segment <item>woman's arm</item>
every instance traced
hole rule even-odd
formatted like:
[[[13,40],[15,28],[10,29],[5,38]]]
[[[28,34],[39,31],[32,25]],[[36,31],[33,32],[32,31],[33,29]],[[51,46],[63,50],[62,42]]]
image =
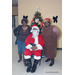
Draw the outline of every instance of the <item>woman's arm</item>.
[[[13,31],[15,36],[17,37],[18,35],[18,27],[16,27]]]
[[[58,39],[60,35],[60,32],[57,27],[54,27],[53,30],[54,33],[56,34],[57,38]]]
[[[13,32],[16,37],[18,37],[20,29],[22,28],[22,25],[20,25],[14,29]]]

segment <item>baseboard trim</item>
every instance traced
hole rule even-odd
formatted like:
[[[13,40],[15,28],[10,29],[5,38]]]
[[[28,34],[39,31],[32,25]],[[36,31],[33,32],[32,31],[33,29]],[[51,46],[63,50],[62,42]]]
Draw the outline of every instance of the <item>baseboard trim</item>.
[[[57,50],[62,50],[62,48],[57,48]]]

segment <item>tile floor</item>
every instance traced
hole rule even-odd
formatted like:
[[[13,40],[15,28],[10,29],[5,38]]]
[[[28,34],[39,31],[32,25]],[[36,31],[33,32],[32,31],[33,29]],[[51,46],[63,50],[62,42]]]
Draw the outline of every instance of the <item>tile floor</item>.
[[[25,66],[24,65],[22,60],[20,63],[17,62],[19,58],[18,57],[18,50],[17,46],[13,46],[15,47],[12,47],[12,75],[33,75],[31,74],[36,75],[62,75],[62,50],[57,50],[57,56],[55,58],[55,64],[51,67],[49,66],[50,60],[49,62],[45,62],[46,58],[47,57],[43,58],[42,58],[40,67],[38,63],[37,68],[37,69],[35,73],[27,73],[26,70],[27,67]],[[32,58],[32,60],[33,60],[33,59]]]

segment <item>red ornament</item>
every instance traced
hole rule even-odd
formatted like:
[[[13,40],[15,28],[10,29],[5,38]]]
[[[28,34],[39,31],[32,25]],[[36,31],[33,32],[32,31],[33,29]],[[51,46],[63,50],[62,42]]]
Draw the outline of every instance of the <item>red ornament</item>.
[[[41,13],[38,14],[41,15]]]
[[[37,17],[37,14],[35,14],[35,17]]]

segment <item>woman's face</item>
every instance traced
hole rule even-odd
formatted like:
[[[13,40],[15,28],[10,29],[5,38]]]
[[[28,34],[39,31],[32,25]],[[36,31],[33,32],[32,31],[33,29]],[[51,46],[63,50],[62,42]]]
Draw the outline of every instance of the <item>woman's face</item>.
[[[44,23],[45,27],[49,27],[50,25],[51,24],[47,21],[45,22]]]
[[[26,25],[26,23],[27,22],[23,21],[23,25]]]

